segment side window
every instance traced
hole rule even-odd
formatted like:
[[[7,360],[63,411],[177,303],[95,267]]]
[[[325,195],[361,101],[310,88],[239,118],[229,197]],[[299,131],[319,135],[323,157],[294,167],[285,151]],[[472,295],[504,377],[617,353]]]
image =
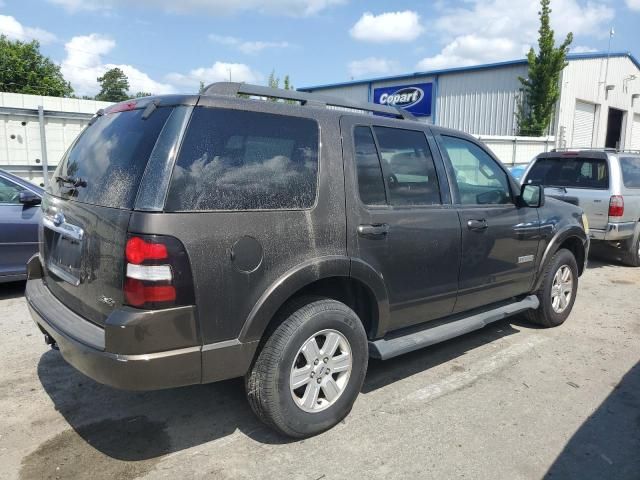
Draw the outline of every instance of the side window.
[[[374,140],[373,135],[369,127],[359,126],[354,129],[354,136],[355,158],[357,171],[360,200],[367,205],[386,205],[385,189],[383,178],[378,155]]]
[[[434,161],[425,136],[424,132],[384,127],[373,127],[380,150],[380,158],[388,189],[388,201],[390,205],[426,205],[441,204],[441,199]]]
[[[19,199],[20,193],[25,190],[25,189],[18,185],[0,176],[0,204],[19,204]]]
[[[165,207],[167,211],[299,209],[312,207],[316,199],[319,143],[319,128],[316,121],[304,118],[228,109],[197,107],[193,114],[173,174]]]
[[[461,203],[470,205],[477,204],[481,205],[492,204],[507,204],[512,202],[509,183],[507,175],[491,157],[482,149],[475,144],[464,139],[448,136],[442,136],[443,142],[449,158],[453,166]]]

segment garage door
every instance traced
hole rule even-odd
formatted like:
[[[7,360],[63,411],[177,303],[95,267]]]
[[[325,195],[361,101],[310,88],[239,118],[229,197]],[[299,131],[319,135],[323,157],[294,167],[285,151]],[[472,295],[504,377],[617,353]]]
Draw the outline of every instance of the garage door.
[[[592,146],[595,120],[596,105],[589,103],[577,101],[574,116],[572,142],[572,147],[588,148]]]
[[[631,133],[631,141],[629,149],[634,150],[640,150],[640,114],[635,114],[633,118],[632,130]]]

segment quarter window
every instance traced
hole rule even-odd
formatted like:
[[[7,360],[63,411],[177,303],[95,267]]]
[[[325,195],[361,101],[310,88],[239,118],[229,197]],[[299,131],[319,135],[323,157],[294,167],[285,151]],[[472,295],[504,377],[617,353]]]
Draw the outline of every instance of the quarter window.
[[[507,174],[483,149],[471,142],[457,137],[443,136],[443,143],[453,167],[460,198],[460,203],[469,205],[504,204],[511,203],[511,194]]]
[[[316,198],[318,162],[319,128],[316,122],[310,119],[246,111],[199,107],[194,112],[173,174],[165,209],[170,211],[222,210],[299,209],[312,207]]]
[[[424,133],[420,131],[416,131],[385,127],[374,127],[374,131],[380,151],[379,152],[382,168],[386,180],[388,203],[395,206],[412,205],[426,205],[441,204],[441,199],[434,161]]]
[[[623,157],[620,160],[624,186],[628,188],[640,188],[640,157]]]

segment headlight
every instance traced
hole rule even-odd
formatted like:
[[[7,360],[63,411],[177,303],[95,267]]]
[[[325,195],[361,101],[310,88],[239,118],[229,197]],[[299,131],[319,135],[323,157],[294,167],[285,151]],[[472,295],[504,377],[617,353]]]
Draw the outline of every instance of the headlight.
[[[586,233],[589,234],[589,226],[588,219],[585,213],[583,213],[582,216],[582,221],[583,227]]]

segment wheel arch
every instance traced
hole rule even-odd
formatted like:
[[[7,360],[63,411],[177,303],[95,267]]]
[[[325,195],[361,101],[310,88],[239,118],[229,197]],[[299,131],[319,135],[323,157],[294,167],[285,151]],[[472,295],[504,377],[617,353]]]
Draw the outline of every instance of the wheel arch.
[[[572,252],[576,260],[578,268],[578,274],[581,276],[585,269],[588,252],[588,238],[583,230],[576,226],[570,226],[560,231],[554,236],[545,249],[542,259],[538,266],[534,290],[535,291],[539,289],[543,280],[545,268],[558,250],[565,248]]]
[[[261,340],[264,333],[280,311],[293,300],[302,296],[321,296],[338,300],[352,308],[361,319],[369,338],[375,338],[388,327],[389,305],[387,293],[382,276],[370,266],[360,260],[341,256],[330,256],[311,260],[295,267],[288,271],[269,287],[255,304],[243,326],[239,338],[240,342],[251,342]]]

